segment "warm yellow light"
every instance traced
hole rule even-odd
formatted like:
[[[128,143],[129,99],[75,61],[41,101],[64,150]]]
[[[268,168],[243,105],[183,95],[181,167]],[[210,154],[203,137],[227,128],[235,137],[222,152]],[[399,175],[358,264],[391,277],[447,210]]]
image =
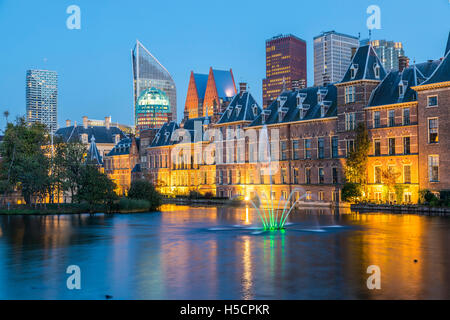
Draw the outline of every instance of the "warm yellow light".
[[[250,200],[249,196],[246,196],[245,199],[245,201],[249,201]]]

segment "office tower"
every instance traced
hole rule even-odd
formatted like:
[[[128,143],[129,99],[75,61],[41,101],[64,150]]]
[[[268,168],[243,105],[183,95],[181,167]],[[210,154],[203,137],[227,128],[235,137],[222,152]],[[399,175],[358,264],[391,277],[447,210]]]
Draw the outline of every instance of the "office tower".
[[[28,123],[40,122],[40,123],[45,124],[51,133],[55,132],[57,128],[57,96],[58,92],[57,85],[57,74],[55,71],[41,70],[28,70],[26,74],[26,118]]]
[[[395,71],[399,70],[399,58],[405,55],[402,42],[398,42],[383,40],[374,40],[370,41],[369,39],[361,40],[361,45],[365,45],[370,43],[375,50],[377,54],[380,59],[382,64],[386,71]]]
[[[306,83],[307,79],[307,67],[306,42],[298,37],[290,35],[280,35],[272,38],[266,41],[266,77],[263,81],[263,107],[267,106],[272,101],[276,99],[283,90],[292,90],[292,82],[297,83]]]
[[[341,81],[349,66],[352,56],[352,48],[359,48],[359,41],[357,37],[343,34],[332,31],[324,32],[318,36],[314,37],[314,86],[322,86],[326,84],[333,83]]]
[[[167,70],[138,40],[132,52],[133,83],[134,93],[134,101],[135,115],[137,115],[136,109],[138,108],[137,104],[138,100],[146,89],[157,89],[163,92],[169,101],[168,111],[169,121],[173,120],[177,122],[176,86],[170,74]],[[160,119],[155,119],[152,123],[160,127]],[[139,119],[135,118],[135,125],[137,126]]]
[[[152,87],[152,88],[143,90],[137,101],[135,110],[136,128],[136,132],[140,132],[143,130],[150,129],[161,128],[163,124],[171,121],[170,110],[170,102],[168,97],[163,90]]]

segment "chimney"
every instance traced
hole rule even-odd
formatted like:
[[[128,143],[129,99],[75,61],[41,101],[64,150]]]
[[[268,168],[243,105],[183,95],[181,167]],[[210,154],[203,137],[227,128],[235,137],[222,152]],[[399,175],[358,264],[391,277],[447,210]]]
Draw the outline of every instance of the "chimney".
[[[409,67],[409,58],[405,56],[399,56],[398,61],[399,67],[399,71],[402,72],[405,68]]]
[[[239,85],[240,89],[240,93],[246,92],[247,90],[247,83],[245,82],[240,82]]]
[[[83,126],[86,130],[88,127],[88,118],[87,116],[83,116]]]
[[[66,127],[70,127],[71,125],[71,120],[67,119],[69,120],[66,120]]]
[[[74,127],[77,127],[77,121],[74,121]]]
[[[352,47],[351,50],[351,60],[353,58],[357,50],[357,48],[356,47]]]
[[[107,117],[105,117],[105,126],[107,130],[109,130],[111,126],[111,116]]]

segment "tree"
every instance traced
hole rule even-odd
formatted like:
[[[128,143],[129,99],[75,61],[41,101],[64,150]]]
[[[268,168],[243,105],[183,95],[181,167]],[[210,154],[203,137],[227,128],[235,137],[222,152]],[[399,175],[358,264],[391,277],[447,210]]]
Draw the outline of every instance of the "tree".
[[[152,211],[157,210],[162,203],[162,198],[160,194],[159,194],[151,183],[145,180],[138,180],[132,182],[131,186],[128,192],[128,198],[132,199],[141,200],[147,200],[150,204],[149,210]]]
[[[80,199],[76,196],[82,184],[82,175],[87,149],[85,145],[78,141],[74,141],[65,144],[61,144],[57,147],[56,152],[55,160],[60,168],[62,181],[61,187],[63,191],[69,191],[71,195],[71,202]]]
[[[23,117],[17,119],[15,123],[8,123],[5,132],[3,142],[0,147],[0,153],[2,160],[0,167],[0,176],[2,191],[5,195],[16,190],[21,190],[27,204],[31,204],[34,198],[44,199],[48,189],[49,179],[48,175],[49,161],[45,153],[48,142],[48,132],[44,124],[35,123],[28,125]]]
[[[381,172],[382,179],[384,184],[387,188],[388,196],[390,192],[391,193],[396,193],[396,198],[398,198],[397,194],[400,192],[396,191],[399,189],[397,188],[396,187],[398,178],[401,174],[391,167],[388,167],[388,169],[383,169]]]
[[[344,184],[342,191],[342,199],[343,201],[354,202],[363,195],[359,184],[351,182],[348,182]]]
[[[80,178],[80,183],[77,195],[76,196],[79,201],[84,201],[88,203],[90,212],[94,211],[96,205],[101,204],[105,205],[109,209],[111,208],[113,201],[117,199],[117,196],[114,191],[116,187],[114,182],[109,179],[107,175],[99,171],[97,166],[87,163],[81,167]]]

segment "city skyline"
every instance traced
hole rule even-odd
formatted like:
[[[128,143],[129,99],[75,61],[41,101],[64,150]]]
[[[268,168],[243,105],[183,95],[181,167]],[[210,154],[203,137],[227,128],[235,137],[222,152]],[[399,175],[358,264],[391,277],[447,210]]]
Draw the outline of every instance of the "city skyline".
[[[158,33],[142,30],[143,23],[136,19],[132,21],[130,9],[115,5],[103,6],[82,1],[78,3],[83,13],[83,22],[81,30],[68,30],[65,26],[66,6],[62,4],[45,6],[31,3],[26,9],[13,8],[11,1],[1,1],[0,6],[0,30],[14,30],[9,33],[2,31],[5,45],[11,50],[1,52],[1,60],[10,62],[3,69],[8,78],[0,78],[0,90],[10,93],[0,98],[0,107],[11,112],[11,119],[18,115],[25,115],[25,108],[23,86],[23,76],[25,71],[32,68],[56,70],[60,76],[59,126],[63,126],[65,119],[79,118],[81,114],[87,114],[92,118],[101,118],[106,114],[125,123],[133,123],[131,79],[129,49],[137,37],[147,44],[148,48],[173,75],[177,88],[178,122],[182,117],[189,79],[190,69],[205,74],[211,64],[222,70],[231,67],[236,75],[236,83],[243,81],[249,83],[249,89],[262,106],[261,81],[264,77],[264,50],[265,40],[279,33],[292,33],[306,40],[308,60],[308,86],[312,86],[313,62],[312,38],[324,30],[335,30],[342,33],[361,34],[361,38],[366,38],[368,33],[366,26],[366,10],[371,1],[349,2],[337,8],[326,8],[321,14],[324,19],[285,19],[275,26],[263,23],[256,23],[253,18],[238,26],[217,26],[206,30],[202,24],[196,22],[183,30],[169,26]],[[450,9],[447,3],[437,4],[436,17],[425,21],[428,26],[426,30],[418,26],[411,27],[408,33],[397,27],[402,19],[419,18],[420,7],[427,5],[413,0],[413,9],[390,3],[381,4],[382,18],[382,29],[372,31],[372,39],[387,38],[402,42],[411,61],[423,61],[440,58],[442,54],[435,44],[445,41],[447,30],[443,30],[440,21],[445,21],[446,13]],[[174,13],[182,22],[191,21],[194,13],[183,7]],[[43,40],[38,44],[32,35],[46,31],[59,41]],[[25,29],[30,30],[25,41],[15,42],[13,36]],[[203,15],[216,9],[216,4],[210,4],[194,15]],[[25,18],[32,15],[37,19],[26,19],[26,23],[19,26],[16,21],[19,15]],[[163,4],[157,4],[154,11],[162,13],[169,9]],[[317,4],[301,4],[311,10],[317,9]],[[190,35],[203,40],[193,42],[185,37]],[[32,54],[24,49],[24,45],[35,47]],[[129,22],[129,26],[114,21],[116,19]],[[405,15],[397,17],[399,6]],[[252,4],[245,4],[244,9],[252,8]],[[348,14],[356,19],[343,19]],[[269,9],[257,8],[262,13]],[[423,46],[428,46],[429,50],[421,50]],[[231,33],[240,35],[232,38]],[[105,14],[99,14],[101,8]],[[395,16],[395,22],[389,21]]]

